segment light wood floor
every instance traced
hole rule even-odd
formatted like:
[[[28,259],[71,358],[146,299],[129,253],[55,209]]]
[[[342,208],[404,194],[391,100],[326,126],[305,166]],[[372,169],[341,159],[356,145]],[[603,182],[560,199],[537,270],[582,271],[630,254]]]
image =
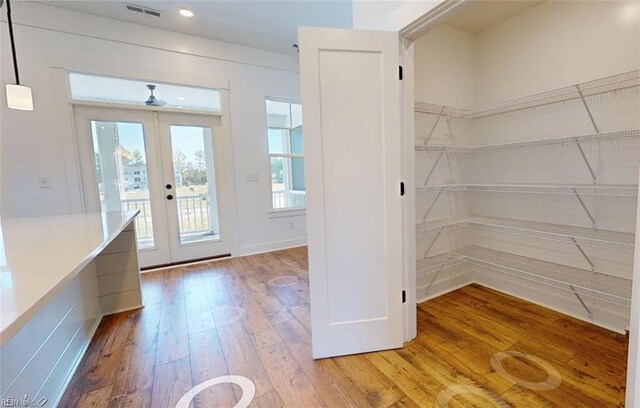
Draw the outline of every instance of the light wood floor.
[[[230,373],[248,377],[256,384],[256,395],[251,407],[444,407],[443,396],[462,392],[449,401],[449,406],[582,407],[622,407],[627,344],[625,337],[474,284],[419,305],[419,336],[403,349],[314,361],[310,357],[309,299],[306,249],[300,248],[144,274],[144,310],[108,316],[104,318],[61,403],[61,407],[174,407],[179,398],[193,386],[205,380]],[[240,387],[224,384],[203,391],[196,397],[195,407],[232,407],[240,396]],[[561,377],[560,385],[551,390],[532,390],[550,376],[539,363],[517,356],[502,360],[503,373],[497,372],[491,365],[491,357],[504,350],[524,353],[545,360]],[[283,274],[297,277],[295,286],[272,286],[267,282]],[[516,384],[518,377],[529,384]],[[279,285],[287,280],[274,280]]]

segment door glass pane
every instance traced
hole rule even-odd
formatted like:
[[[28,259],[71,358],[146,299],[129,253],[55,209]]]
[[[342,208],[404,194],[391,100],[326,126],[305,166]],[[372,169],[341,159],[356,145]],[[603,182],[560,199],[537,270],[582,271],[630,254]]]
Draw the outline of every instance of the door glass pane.
[[[153,227],[149,189],[147,162],[144,141],[144,132],[142,123],[91,121],[91,126],[97,182],[102,211],[140,210],[140,214],[136,219],[136,230],[138,245],[141,249],[154,247]]]
[[[175,180],[175,185],[180,242],[184,243],[195,242],[220,238],[219,223],[215,177],[214,148],[211,128],[195,126],[183,126],[171,125],[170,130]]]

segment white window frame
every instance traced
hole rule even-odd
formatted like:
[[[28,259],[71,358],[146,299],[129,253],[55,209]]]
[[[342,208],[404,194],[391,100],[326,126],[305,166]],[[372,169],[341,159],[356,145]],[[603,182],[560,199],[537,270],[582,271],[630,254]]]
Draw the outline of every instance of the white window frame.
[[[268,159],[268,163],[269,203],[269,213],[271,217],[287,216],[294,215],[305,215],[306,211],[306,206],[279,208],[274,208],[273,203],[273,184],[271,168],[271,158],[300,158],[304,160],[304,150],[302,154],[293,154],[290,150],[290,132],[295,128],[285,127],[273,127],[268,125],[268,113],[266,107],[267,101],[302,105],[299,100],[277,97],[271,97],[267,96],[265,99],[265,113],[266,135]],[[269,129],[284,130],[289,131],[289,143],[283,143],[283,153],[269,153],[269,144],[268,133]],[[291,187],[292,179],[292,171],[287,161],[285,159],[283,171],[284,175],[285,191],[294,191]],[[304,140],[304,130],[303,131],[303,142]],[[304,193],[306,194],[306,184]],[[304,129],[304,124],[301,125]],[[306,196],[305,201],[306,204]]]

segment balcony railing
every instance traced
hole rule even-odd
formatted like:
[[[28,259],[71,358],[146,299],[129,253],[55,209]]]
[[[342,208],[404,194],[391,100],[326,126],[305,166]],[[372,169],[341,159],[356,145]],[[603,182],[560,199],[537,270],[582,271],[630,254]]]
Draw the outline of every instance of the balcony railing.
[[[209,195],[202,194],[189,196],[177,197],[178,217],[178,221],[181,235],[186,235],[208,233],[218,234],[217,210],[215,201],[211,204]],[[141,214],[136,218],[137,238],[141,247],[147,242],[153,243],[153,227],[150,198],[121,199],[121,205],[123,210],[139,210]],[[212,210],[214,215],[213,220],[211,217]]]
[[[306,191],[299,191],[289,190],[287,191],[273,191],[272,196],[273,209],[297,208],[306,207]]]

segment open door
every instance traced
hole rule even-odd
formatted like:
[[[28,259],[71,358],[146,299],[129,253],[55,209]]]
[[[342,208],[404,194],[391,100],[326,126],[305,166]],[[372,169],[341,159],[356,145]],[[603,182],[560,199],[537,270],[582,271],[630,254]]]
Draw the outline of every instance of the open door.
[[[402,250],[403,246],[401,192],[402,157],[401,98],[399,71],[399,42],[397,33],[332,29],[300,28],[299,39],[303,116],[305,127],[305,156],[313,357],[320,358],[402,347],[403,340]]]

